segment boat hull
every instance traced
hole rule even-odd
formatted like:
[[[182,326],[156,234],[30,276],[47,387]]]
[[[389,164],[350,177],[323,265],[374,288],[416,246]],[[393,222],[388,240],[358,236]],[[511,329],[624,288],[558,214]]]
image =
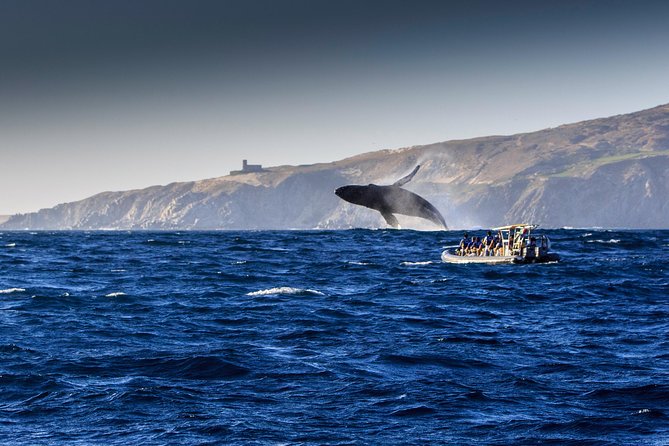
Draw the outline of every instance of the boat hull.
[[[547,253],[540,257],[505,256],[463,256],[457,255],[450,251],[446,250],[441,253],[441,258],[443,262],[448,263],[466,264],[471,263],[496,264],[509,264],[532,263],[558,262],[560,258],[558,254],[552,253]]]
[[[522,257],[516,256],[460,256],[446,250],[442,252],[441,257],[442,261],[446,263],[457,263],[461,264],[468,263],[481,263],[490,264],[517,263],[522,260]]]

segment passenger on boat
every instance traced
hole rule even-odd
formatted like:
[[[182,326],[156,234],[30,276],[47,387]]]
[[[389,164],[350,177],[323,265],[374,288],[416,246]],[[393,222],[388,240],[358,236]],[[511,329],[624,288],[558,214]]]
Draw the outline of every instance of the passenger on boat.
[[[527,243],[527,239],[528,229],[526,228],[525,227],[519,237],[518,244],[519,242],[519,252],[522,253],[526,251]]]
[[[507,243],[507,249],[506,253],[508,254],[512,254],[515,238],[515,227],[511,227],[509,231],[509,233]]]
[[[536,256],[537,252],[536,247],[537,249],[536,238],[534,237],[530,237],[530,241],[527,247],[526,252],[526,257],[529,258],[533,258]]]
[[[525,237],[527,229],[522,230],[518,229],[514,231],[513,237],[509,238],[511,246],[510,247],[511,255],[522,255],[525,247]]]
[[[548,239],[545,235],[541,235],[540,239],[539,250],[538,248],[539,255],[540,257],[546,255],[549,247],[549,243]]]
[[[479,237],[475,235],[472,239],[472,243],[470,251],[470,253],[474,255],[479,256],[481,255],[483,249],[483,245]]]
[[[466,255],[470,247],[471,243],[470,239],[469,238],[468,233],[465,232],[457,250],[457,254],[462,256]]]
[[[489,256],[494,255],[494,238],[492,235],[491,231],[487,231],[487,235],[483,238],[482,242],[483,246],[483,255],[485,256]]]
[[[503,254],[503,238],[501,230],[500,230],[496,236],[494,238],[494,255],[497,256],[502,256]]]

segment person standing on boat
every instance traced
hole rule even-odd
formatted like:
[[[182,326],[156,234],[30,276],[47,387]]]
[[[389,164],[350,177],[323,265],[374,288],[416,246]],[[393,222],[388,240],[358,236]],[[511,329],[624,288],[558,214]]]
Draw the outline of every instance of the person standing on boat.
[[[527,245],[526,257],[529,258],[535,258],[537,255],[537,247],[536,238],[534,237],[530,237],[530,242],[528,246]]]
[[[518,251],[520,255],[525,255],[526,253],[527,243],[528,229],[524,228],[520,234],[516,232]]]
[[[466,254],[468,250],[471,245],[471,241],[470,240],[467,232],[465,232],[461,241],[459,245],[458,254],[462,256],[466,255]]]
[[[488,230],[486,236],[484,237],[482,241],[483,247],[483,255],[485,256],[489,256],[494,254],[493,250],[494,248],[494,239],[490,230]]]

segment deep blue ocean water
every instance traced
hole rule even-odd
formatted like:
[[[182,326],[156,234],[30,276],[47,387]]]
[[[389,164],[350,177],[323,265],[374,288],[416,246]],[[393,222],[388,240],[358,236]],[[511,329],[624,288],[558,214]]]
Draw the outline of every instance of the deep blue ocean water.
[[[669,445],[669,231],[547,230],[563,261],[554,265],[455,265],[440,263],[441,247],[457,244],[460,232],[436,232],[351,230],[347,231],[173,232],[0,232],[0,444],[488,444]]]

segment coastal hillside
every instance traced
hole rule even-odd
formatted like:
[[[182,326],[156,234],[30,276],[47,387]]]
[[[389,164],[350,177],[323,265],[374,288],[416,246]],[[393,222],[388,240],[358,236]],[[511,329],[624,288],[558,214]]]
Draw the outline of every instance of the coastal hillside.
[[[347,184],[389,184],[410,172],[417,163],[421,170],[405,188],[424,196],[440,210],[451,228],[485,227],[523,221],[534,222],[546,227],[563,227],[668,228],[669,222],[669,105],[662,105],[645,111],[576,123],[530,133],[507,136],[493,136],[367,153],[335,162],[303,166],[277,166],[260,171],[121,192],[106,192],[75,202],[62,204],[33,213],[11,216],[0,228],[7,229],[289,229],[386,227],[379,213],[341,201],[333,192],[336,187]],[[402,227],[437,229],[428,222],[399,216]]]

